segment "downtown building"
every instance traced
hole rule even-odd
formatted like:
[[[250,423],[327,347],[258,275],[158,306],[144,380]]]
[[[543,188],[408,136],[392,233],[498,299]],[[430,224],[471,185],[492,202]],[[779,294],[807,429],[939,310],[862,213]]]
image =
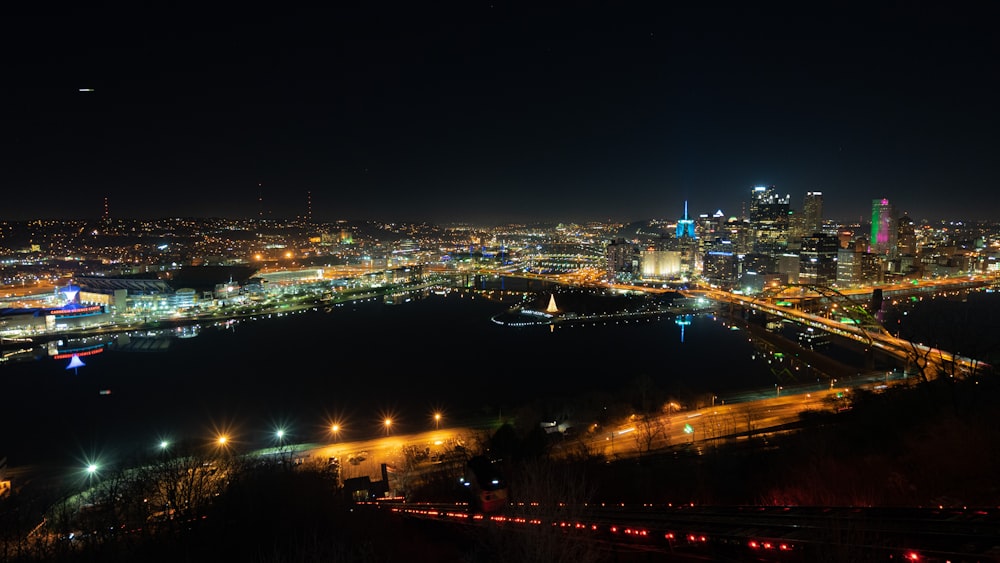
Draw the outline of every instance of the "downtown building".
[[[753,252],[767,254],[774,256],[783,253],[787,249],[790,232],[790,219],[789,196],[778,194],[774,186],[757,186],[752,189],[749,210],[749,223],[751,247]]]
[[[869,243],[868,248],[869,252],[888,258],[894,258],[897,251],[897,229],[894,209],[887,199],[873,199]]]
[[[799,254],[799,283],[812,284],[823,286],[831,286],[836,284],[838,271],[838,257],[839,243],[836,237],[817,232],[802,239]]]

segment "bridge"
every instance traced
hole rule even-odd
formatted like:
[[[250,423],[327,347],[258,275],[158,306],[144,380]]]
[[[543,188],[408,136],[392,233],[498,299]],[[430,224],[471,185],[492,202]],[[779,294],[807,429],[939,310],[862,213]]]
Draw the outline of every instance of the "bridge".
[[[771,286],[755,296],[742,295],[711,288],[688,289],[680,292],[688,296],[699,296],[761,312],[860,342],[871,352],[878,350],[914,369],[925,381],[941,377],[971,377],[990,367],[985,362],[893,336],[861,305],[849,295],[872,294],[872,289],[843,291],[816,284],[784,284]],[[963,278],[920,282],[903,287],[889,286],[888,290],[900,295],[905,291],[920,291],[963,290],[995,284],[997,279],[984,277],[980,279]],[[832,319],[805,310],[803,302],[825,302],[845,316],[841,320]]]
[[[840,289],[817,284],[777,284],[767,288],[757,296],[743,295],[708,287],[681,289],[607,283],[601,270],[589,268],[557,274],[546,274],[479,267],[466,274],[508,276],[582,287],[597,287],[620,291],[650,293],[677,293],[690,298],[703,297],[714,301],[752,309],[862,343],[871,353],[878,350],[898,360],[925,380],[941,377],[970,377],[992,367],[983,361],[895,337],[858,302],[859,297],[867,302],[875,289],[882,289],[883,299],[896,299],[909,296],[947,291],[961,291],[1000,284],[1000,275],[972,275],[924,280],[912,280],[875,287]],[[831,319],[808,310],[826,305],[843,315],[844,320]]]

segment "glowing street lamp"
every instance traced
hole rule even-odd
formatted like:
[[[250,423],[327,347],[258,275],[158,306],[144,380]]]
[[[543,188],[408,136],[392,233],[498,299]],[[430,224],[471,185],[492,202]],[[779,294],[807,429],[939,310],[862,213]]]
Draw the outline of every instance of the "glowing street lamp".
[[[98,468],[97,464],[91,463],[86,468],[88,475],[93,475],[97,472]]]
[[[434,417],[436,429],[439,429],[439,426],[442,416],[440,412],[434,414]]]
[[[335,423],[331,427],[331,431],[334,436],[334,441],[335,441],[339,438],[339,434],[341,429],[340,425]]]
[[[159,444],[159,450],[164,451],[168,449],[170,444],[169,441],[165,440],[161,440]]]
[[[384,425],[386,432],[386,436],[390,435],[389,434],[390,428],[392,424],[392,419],[388,417],[384,419]]]

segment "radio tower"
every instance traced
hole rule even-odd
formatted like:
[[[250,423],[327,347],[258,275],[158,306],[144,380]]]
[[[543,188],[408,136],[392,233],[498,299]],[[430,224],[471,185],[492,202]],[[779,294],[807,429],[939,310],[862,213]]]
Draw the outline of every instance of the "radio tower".
[[[311,222],[312,218],[312,208],[311,195],[311,191],[307,191],[307,203],[306,222]]]
[[[262,220],[263,218],[264,212],[263,199],[262,184],[258,182],[258,219]]]
[[[110,218],[109,203],[109,198],[106,196],[104,199],[104,208],[102,218],[103,222],[108,222]]]

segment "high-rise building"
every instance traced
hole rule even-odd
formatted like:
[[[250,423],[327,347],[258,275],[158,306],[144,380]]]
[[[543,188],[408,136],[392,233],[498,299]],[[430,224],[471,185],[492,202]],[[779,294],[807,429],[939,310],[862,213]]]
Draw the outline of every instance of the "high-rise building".
[[[823,208],[823,197],[822,192],[814,191],[808,191],[805,196],[803,208],[803,222],[804,236],[810,236],[816,233],[822,232],[823,224],[823,218],[822,214]]]
[[[837,282],[838,268],[838,238],[820,232],[806,237],[802,241],[802,245],[799,255],[799,283],[809,283],[827,286],[832,285]]]
[[[720,250],[707,252],[704,256],[703,263],[702,276],[708,283],[725,288],[729,288],[737,282],[739,270],[739,262],[738,258],[734,253]]]
[[[605,248],[605,253],[607,265],[607,272],[610,279],[621,281],[631,281],[636,273],[638,262],[637,246],[622,238],[618,238],[608,243]]]
[[[750,232],[751,245],[754,252],[769,254],[773,256],[780,254],[787,248],[789,235],[789,195],[782,196],[777,193],[774,186],[757,186],[752,189],[749,210]]]
[[[915,256],[917,253],[917,244],[915,224],[905,211],[897,222],[897,252],[899,256]]]
[[[896,251],[896,239],[897,235],[893,207],[886,198],[873,200],[872,204],[871,233],[869,240],[869,252],[882,256],[893,256]]]
[[[675,237],[679,239],[685,236],[692,238],[696,238],[695,225],[695,221],[688,216],[688,204],[685,200],[684,209],[684,217],[677,222]]]
[[[850,248],[842,248],[837,251],[836,277],[837,285],[841,287],[855,287],[880,283],[884,280],[883,269],[883,262],[880,256]]]
[[[694,274],[697,268],[698,244],[694,220],[689,218],[687,202],[685,202],[684,213],[683,219],[678,220],[676,231],[675,249],[681,253],[681,269],[680,273],[684,276],[689,276]]]
[[[801,269],[799,254],[783,253],[775,257],[777,273],[782,276],[786,283],[792,284],[796,284],[800,283],[800,275]]]
[[[841,287],[853,287],[861,284],[861,260],[860,253],[851,248],[839,248],[837,255],[837,265],[836,284]]]

